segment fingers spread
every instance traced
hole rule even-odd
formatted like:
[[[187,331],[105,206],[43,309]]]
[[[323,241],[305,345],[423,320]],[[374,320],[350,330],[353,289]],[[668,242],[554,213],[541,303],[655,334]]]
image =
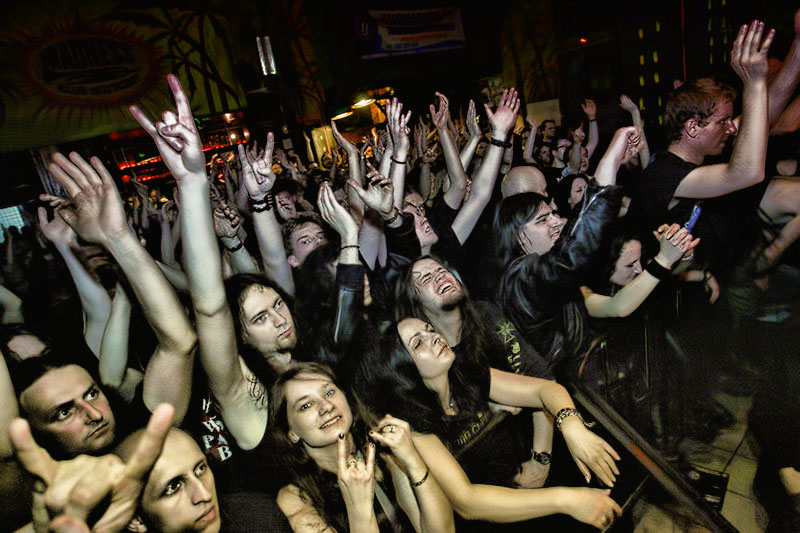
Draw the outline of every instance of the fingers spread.
[[[173,74],[169,74],[167,77],[168,83],[173,93],[175,100],[179,118],[182,123],[186,124],[186,119],[193,124],[193,119],[189,100],[178,78]]]
[[[152,138],[157,136],[157,131],[155,126],[153,123],[141,109],[134,105],[132,105],[128,108],[135,119],[149,135],[150,134]]]

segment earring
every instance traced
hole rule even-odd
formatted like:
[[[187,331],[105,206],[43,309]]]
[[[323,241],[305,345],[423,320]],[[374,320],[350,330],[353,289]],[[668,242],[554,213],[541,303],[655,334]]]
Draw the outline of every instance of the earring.
[[[290,431],[288,434],[288,436],[290,440],[293,444],[297,444],[300,440],[299,436]]]

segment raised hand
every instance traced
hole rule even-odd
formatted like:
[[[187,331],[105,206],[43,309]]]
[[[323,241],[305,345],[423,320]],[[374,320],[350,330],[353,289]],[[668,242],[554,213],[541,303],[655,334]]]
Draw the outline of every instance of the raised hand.
[[[487,115],[495,138],[505,141],[509,133],[515,125],[517,114],[520,104],[516,89],[512,88],[503,92],[497,108],[493,113],[488,103],[484,104]]]
[[[222,239],[226,238],[231,239],[237,237],[241,220],[239,215],[235,208],[227,202],[221,201],[216,204],[213,210],[215,234]]]
[[[350,179],[348,184],[352,187],[367,206],[383,215],[386,215],[392,212],[393,202],[393,185],[390,179],[381,175],[368,161],[367,163],[368,171],[366,176],[367,182],[367,188],[365,189],[355,180]]]
[[[320,213],[324,221],[330,225],[341,237],[343,241],[357,241],[358,237],[359,227],[352,215],[336,200],[333,190],[328,182],[323,182],[320,187],[318,197],[318,205]]]
[[[696,247],[700,239],[694,239],[687,229],[677,224],[672,224],[671,226],[663,225],[658,229],[660,249],[655,259],[662,266],[669,269],[687,253]]]
[[[402,114],[403,104],[398,102],[397,98],[393,98],[386,106],[386,111],[389,134],[394,150],[395,156],[401,157],[405,157],[408,152],[410,142],[409,137],[410,130],[408,126],[411,115],[411,110],[404,115]]]
[[[194,121],[189,100],[177,77],[171,73],[167,78],[176,102],[177,114],[169,110],[162,113],[162,119],[154,124],[141,109],[134,105],[129,108],[134,117],[153,139],[162,157],[164,163],[178,183],[188,179],[206,179],[205,159],[202,149],[202,142]]]
[[[274,135],[270,132],[267,136],[267,140],[265,149],[259,153],[255,145],[249,149],[242,144],[238,145],[239,160],[242,168],[242,179],[246,190],[252,201],[260,201],[264,199],[275,183],[276,178],[271,166],[274,147]]]
[[[55,153],[48,167],[49,171],[64,188],[72,200],[62,205],[58,212],[65,222],[83,239],[106,246],[110,239],[129,231],[121,199],[112,178],[98,157],[91,157],[91,166],[79,154],[72,152],[68,159],[60,153]]]
[[[591,478],[591,472],[595,473],[601,481],[609,487],[613,486],[619,472],[614,460],[620,460],[620,456],[607,442],[592,432],[585,428],[582,421],[576,417],[569,417],[574,419],[569,421],[570,425],[566,426],[568,419],[562,425],[562,432],[571,454],[579,469],[583,474],[588,484]]]
[[[632,115],[639,116],[640,112],[639,107],[631,100],[632,99],[623,93],[620,97],[620,107],[621,107]]]
[[[289,170],[291,165],[284,151],[280,149],[274,149],[274,156],[283,167],[287,170]]]
[[[159,456],[169,430],[174,410],[170,405],[162,404],[154,410],[144,435],[126,465],[116,456],[111,454],[99,457],[83,455],[69,461],[55,461],[33,438],[27,421],[18,418],[9,425],[9,432],[19,461],[26,470],[36,477],[32,511],[35,531],[90,531],[86,522],[94,508],[110,496],[110,503],[91,531],[123,531],[133,517],[138,505],[140,494],[146,483],[149,473]],[[58,516],[50,522],[50,513]]]
[[[421,458],[413,443],[411,436],[411,430],[409,425],[406,421],[392,417],[387,413],[369,433],[370,438],[379,444],[389,449],[394,457],[405,467],[416,466],[425,462]]]
[[[616,165],[620,165],[626,162],[636,155],[641,148],[641,131],[635,126],[629,126],[618,129],[615,133],[603,158],[604,159],[609,158],[609,160],[614,161]]]
[[[340,433],[337,448],[337,471],[338,483],[350,518],[358,517],[364,520],[364,516],[372,513],[374,494],[374,468],[376,452],[374,443],[370,443],[367,447],[365,461],[348,452],[347,447],[347,440],[344,435]]]
[[[430,164],[436,161],[441,152],[440,144],[437,142],[431,146],[427,148],[423,154],[422,159],[423,163]]]
[[[596,117],[596,112],[597,110],[595,101],[591,99],[584,99],[581,103],[581,107],[583,111],[586,115],[589,120],[594,120]]]
[[[59,214],[59,209],[55,210],[53,219],[48,222],[46,209],[40,206],[37,211],[38,215],[39,228],[44,236],[56,246],[73,246],[77,245],[77,236],[75,232]]]
[[[474,100],[470,99],[467,113],[466,124],[470,137],[480,137],[482,133],[478,123],[477,113],[475,104]]]
[[[159,211],[159,220],[162,225],[168,225],[174,222],[176,218],[176,206],[174,201],[170,200],[162,205]]]
[[[435,94],[438,98],[439,107],[438,112],[434,105],[430,105],[430,111],[433,122],[437,129],[444,132],[447,129],[450,118],[449,106],[449,102],[446,96],[437,91]]]
[[[731,66],[744,83],[760,80],[765,80],[768,70],[768,51],[775,35],[775,29],[770,30],[762,40],[764,25],[762,21],[754,20],[749,26],[745,25],[741,27],[733,44],[731,55]]]
[[[339,132],[336,122],[332,120],[331,125],[334,137],[339,145],[343,148],[349,157],[358,155],[358,149]]]

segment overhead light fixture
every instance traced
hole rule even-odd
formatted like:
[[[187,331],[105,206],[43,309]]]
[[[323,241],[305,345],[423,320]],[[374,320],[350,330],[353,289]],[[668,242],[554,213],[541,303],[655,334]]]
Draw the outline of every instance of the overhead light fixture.
[[[353,111],[347,111],[340,113],[333,117],[332,120],[338,120],[351,116],[353,113]]]
[[[360,99],[351,106],[352,109],[356,109],[365,107],[369,106],[375,102],[375,99],[370,97],[365,97]]]

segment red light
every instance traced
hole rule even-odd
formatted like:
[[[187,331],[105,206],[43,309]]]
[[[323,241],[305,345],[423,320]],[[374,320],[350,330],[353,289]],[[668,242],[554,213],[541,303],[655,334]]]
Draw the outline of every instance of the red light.
[[[582,37],[582,38],[579,39],[579,41],[581,44],[585,44],[589,41],[587,39]]]

